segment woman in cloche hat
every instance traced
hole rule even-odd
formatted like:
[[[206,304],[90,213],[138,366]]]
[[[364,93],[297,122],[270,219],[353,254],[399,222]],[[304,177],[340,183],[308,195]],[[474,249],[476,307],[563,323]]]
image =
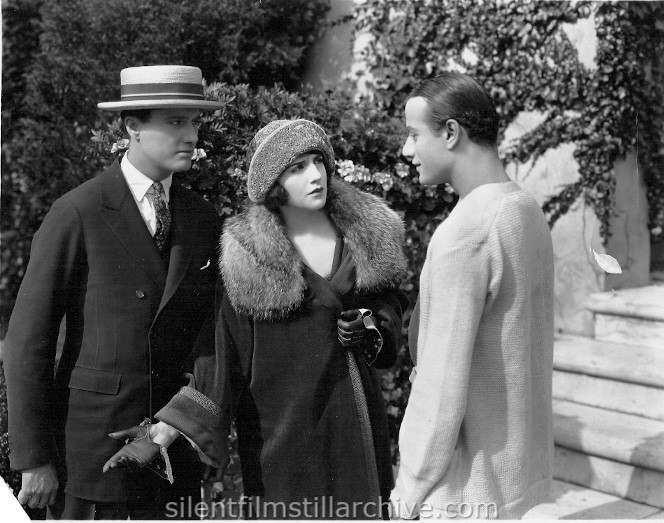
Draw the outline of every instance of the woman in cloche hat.
[[[325,131],[312,121],[300,120],[275,120],[257,132],[248,149],[248,192],[251,203],[237,216],[227,221],[222,235],[220,269],[223,285],[219,290],[214,343],[198,344],[192,380],[156,416],[161,422],[147,431],[164,447],[179,433],[185,434],[208,461],[220,467],[227,462],[227,438],[232,419],[236,423],[247,515],[260,518],[382,518],[381,496],[386,502],[393,482],[387,422],[380,382],[374,369],[393,366],[401,341],[401,316],[408,303],[397,289],[406,269],[403,221],[379,198],[361,191],[334,176],[334,153]],[[160,451],[159,446],[142,439],[128,445],[105,465],[109,469],[132,460],[145,462]]]

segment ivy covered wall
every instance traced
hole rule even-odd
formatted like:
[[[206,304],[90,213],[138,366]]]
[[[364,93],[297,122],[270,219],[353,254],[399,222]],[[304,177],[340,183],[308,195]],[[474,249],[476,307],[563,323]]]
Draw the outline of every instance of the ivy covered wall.
[[[497,103],[504,130],[522,111],[538,111],[546,116],[542,121],[504,152],[505,160],[523,163],[541,156],[548,150],[565,143],[575,143],[574,159],[579,163],[580,179],[562,187],[543,204],[551,226],[581,197],[593,208],[601,223],[601,234],[605,241],[612,235],[609,224],[615,201],[615,181],[614,162],[636,149],[647,186],[650,206],[649,226],[652,236],[661,236],[664,223],[664,73],[660,59],[664,53],[664,2],[552,2],[538,1],[482,2],[447,0],[369,0],[358,3],[354,14],[356,32],[371,35],[362,58],[373,77],[372,93],[385,109],[396,115],[402,114],[404,97],[421,80],[442,70],[459,69],[472,75],[487,87]],[[596,33],[596,52],[594,67],[582,62],[567,33],[565,27],[592,16]]]
[[[592,316],[583,305],[590,293],[629,286],[646,285],[649,281],[650,243],[663,241],[664,209],[664,80],[661,58],[664,54],[664,2],[568,2],[524,1],[482,2],[442,0],[357,0],[349,18],[354,26],[357,49],[351,71],[360,91],[368,94],[387,112],[401,119],[405,97],[418,82],[443,70],[459,70],[471,74],[487,87],[496,102],[503,122],[499,148],[509,174],[537,197],[550,223],[556,249],[556,327],[562,331],[593,335]],[[606,275],[597,265],[591,250],[615,256],[624,270],[622,275]]]

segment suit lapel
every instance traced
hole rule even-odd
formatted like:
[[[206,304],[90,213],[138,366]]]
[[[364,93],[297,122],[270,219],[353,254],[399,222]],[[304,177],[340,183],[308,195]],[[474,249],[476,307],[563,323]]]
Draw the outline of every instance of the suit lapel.
[[[136,204],[123,175],[117,160],[101,176],[101,186],[100,190],[101,204],[99,210],[103,218],[125,248],[131,255],[140,267],[158,284],[163,286],[166,280],[167,272],[162,259]]]
[[[191,217],[184,200],[183,188],[175,183],[171,186],[169,207],[171,214],[171,222],[170,259],[166,284],[159,309],[160,311],[171,298],[179,286],[189,267],[193,255],[192,240],[195,236],[196,223]]]

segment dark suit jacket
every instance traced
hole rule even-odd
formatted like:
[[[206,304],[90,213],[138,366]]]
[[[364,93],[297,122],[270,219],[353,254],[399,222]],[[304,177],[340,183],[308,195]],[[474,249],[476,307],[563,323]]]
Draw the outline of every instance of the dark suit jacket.
[[[168,266],[162,258],[142,218],[117,161],[108,170],[61,197],[53,205],[33,239],[31,256],[9,325],[3,355],[8,391],[10,457],[12,468],[23,469],[57,461],[55,457],[66,460],[67,494],[96,501],[125,501],[127,494],[127,469],[117,469],[102,475],[102,466],[124,443],[110,438],[108,432],[133,426],[157,412],[184,383],[185,362],[206,314],[212,309],[217,266],[219,219],[213,205],[176,183],[172,184],[169,207],[172,215],[170,258]],[[66,335],[59,365],[54,370],[59,324],[66,315]]]

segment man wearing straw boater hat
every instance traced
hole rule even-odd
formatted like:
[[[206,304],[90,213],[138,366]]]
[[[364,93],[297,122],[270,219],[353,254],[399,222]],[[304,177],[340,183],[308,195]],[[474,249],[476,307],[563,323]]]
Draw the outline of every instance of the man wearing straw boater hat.
[[[200,499],[200,465],[197,458],[172,448],[160,460],[137,470],[119,468],[103,475],[103,463],[125,443],[107,436],[111,432],[148,420],[185,384],[185,360],[213,300],[220,218],[212,205],[173,180],[173,173],[190,170],[202,111],[219,108],[221,103],[204,100],[201,70],[195,67],[167,65],[128,68],[121,71],[121,101],[98,103],[99,108],[119,112],[129,137],[128,153],[104,172],[56,200],[34,237],[29,264],[10,320],[3,353],[8,392],[10,457],[12,468],[23,471],[19,500],[24,506],[43,509],[49,504],[53,517],[67,519],[164,519],[168,502],[195,503]],[[55,364],[59,328],[63,316],[66,320],[66,334],[57,370]],[[178,478],[174,484],[160,479],[159,475]]]

